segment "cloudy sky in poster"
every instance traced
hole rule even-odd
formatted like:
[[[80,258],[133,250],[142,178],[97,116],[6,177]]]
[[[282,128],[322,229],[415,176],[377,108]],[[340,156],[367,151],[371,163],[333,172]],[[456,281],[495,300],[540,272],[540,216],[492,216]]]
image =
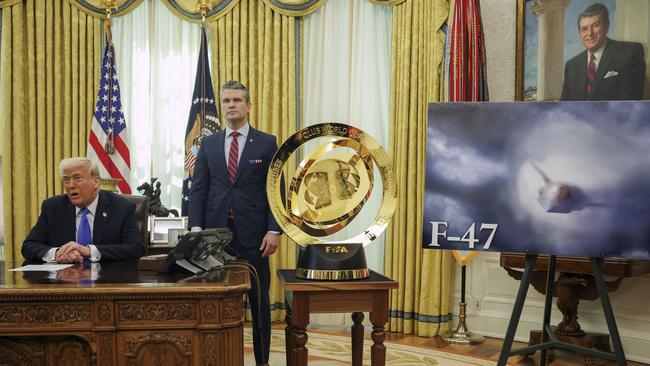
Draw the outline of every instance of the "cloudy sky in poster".
[[[479,231],[481,224],[498,224],[497,230],[489,250],[567,255],[650,258],[650,122],[650,102],[635,102],[447,103],[430,105],[427,139],[423,246],[432,243],[432,229],[437,231],[436,238],[444,249],[468,249],[468,241],[447,241],[444,237],[463,237],[475,222],[476,248],[481,250],[491,230]],[[568,187],[569,196],[558,198],[558,187]],[[446,226],[433,227],[432,222],[447,222]]]

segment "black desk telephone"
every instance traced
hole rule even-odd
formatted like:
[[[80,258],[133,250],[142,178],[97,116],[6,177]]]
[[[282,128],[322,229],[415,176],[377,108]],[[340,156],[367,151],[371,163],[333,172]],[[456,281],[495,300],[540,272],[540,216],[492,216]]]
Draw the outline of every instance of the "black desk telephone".
[[[159,272],[169,272],[175,270],[177,266],[185,269],[195,274],[221,266],[228,260],[235,259],[223,250],[232,241],[232,232],[227,228],[216,228],[193,232],[189,232],[180,237],[178,243],[169,253],[164,261],[155,270]]]

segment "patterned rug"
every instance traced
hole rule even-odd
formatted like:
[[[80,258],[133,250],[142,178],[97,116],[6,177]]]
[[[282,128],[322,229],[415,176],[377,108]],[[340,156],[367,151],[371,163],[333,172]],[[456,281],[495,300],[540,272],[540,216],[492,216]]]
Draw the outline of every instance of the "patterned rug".
[[[397,366],[428,365],[449,366],[464,366],[468,365],[493,366],[496,362],[424,348],[403,345],[389,342],[384,342],[387,349],[386,365]],[[309,332],[307,345],[309,356],[308,364],[316,366],[335,366],[351,364],[351,345],[349,337],[338,336],[313,332]],[[270,366],[276,366],[285,365],[285,347],[284,330],[274,329],[272,333],[271,341]],[[252,347],[251,328],[245,328],[244,333],[245,359],[245,366],[255,365]],[[371,340],[365,339],[364,347],[363,365],[370,365],[370,348],[372,344]]]

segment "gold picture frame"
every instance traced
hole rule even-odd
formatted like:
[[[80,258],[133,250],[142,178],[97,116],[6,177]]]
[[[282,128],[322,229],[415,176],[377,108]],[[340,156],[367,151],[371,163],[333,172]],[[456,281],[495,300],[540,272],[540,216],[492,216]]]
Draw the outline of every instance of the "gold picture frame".
[[[546,101],[559,100],[563,90],[564,69],[567,62],[585,50],[578,33],[577,24],[580,13],[593,3],[602,3],[608,9],[610,24],[607,36],[610,40],[640,43],[644,48],[645,72],[644,90],[642,98],[614,98],[606,100],[621,99],[650,99],[650,19],[645,18],[650,12],[650,3],[624,2],[613,0],[554,0],[541,2],[537,0],[516,0],[515,101]],[[585,55],[585,69],[587,64],[587,59]]]
[[[524,10],[525,0],[517,0],[516,9],[516,52],[515,59],[516,63],[515,76],[515,101],[523,101],[523,97],[524,83],[523,79],[524,75],[524,51],[525,21]]]

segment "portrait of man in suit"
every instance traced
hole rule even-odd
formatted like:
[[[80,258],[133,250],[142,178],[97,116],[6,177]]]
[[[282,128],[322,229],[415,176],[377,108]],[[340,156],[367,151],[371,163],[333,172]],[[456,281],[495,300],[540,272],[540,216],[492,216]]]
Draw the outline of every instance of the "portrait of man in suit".
[[[641,43],[618,41],[607,37],[610,23],[608,8],[602,4],[596,3],[587,7],[578,17],[578,33],[585,50],[568,61],[565,66],[561,100],[571,101],[576,100],[643,100],[646,68],[643,47]]]
[[[90,159],[83,157],[62,159],[59,166],[64,188],[66,193],[49,198],[43,201],[39,218],[22,245],[22,254],[26,260],[36,262],[81,263],[85,260],[92,262],[138,259],[144,254],[144,247],[140,233],[134,218],[135,204],[114,193],[100,190],[100,176],[98,166]]]
[[[251,106],[250,94],[246,87],[238,81],[229,81],[220,89],[221,111],[227,122],[225,129],[203,139],[197,157],[189,202],[189,228],[197,229],[228,227],[234,233],[230,247],[236,256],[249,262],[256,269],[259,279],[259,292],[257,283],[252,279],[252,287],[248,294],[250,300],[253,323],[253,341],[256,364],[263,365],[268,363],[271,330],[269,293],[270,279],[269,256],[275,253],[279,244],[280,228],[272,215],[266,195],[266,179],[269,165],[277,149],[276,137],[253,128],[249,123],[248,118]]]

